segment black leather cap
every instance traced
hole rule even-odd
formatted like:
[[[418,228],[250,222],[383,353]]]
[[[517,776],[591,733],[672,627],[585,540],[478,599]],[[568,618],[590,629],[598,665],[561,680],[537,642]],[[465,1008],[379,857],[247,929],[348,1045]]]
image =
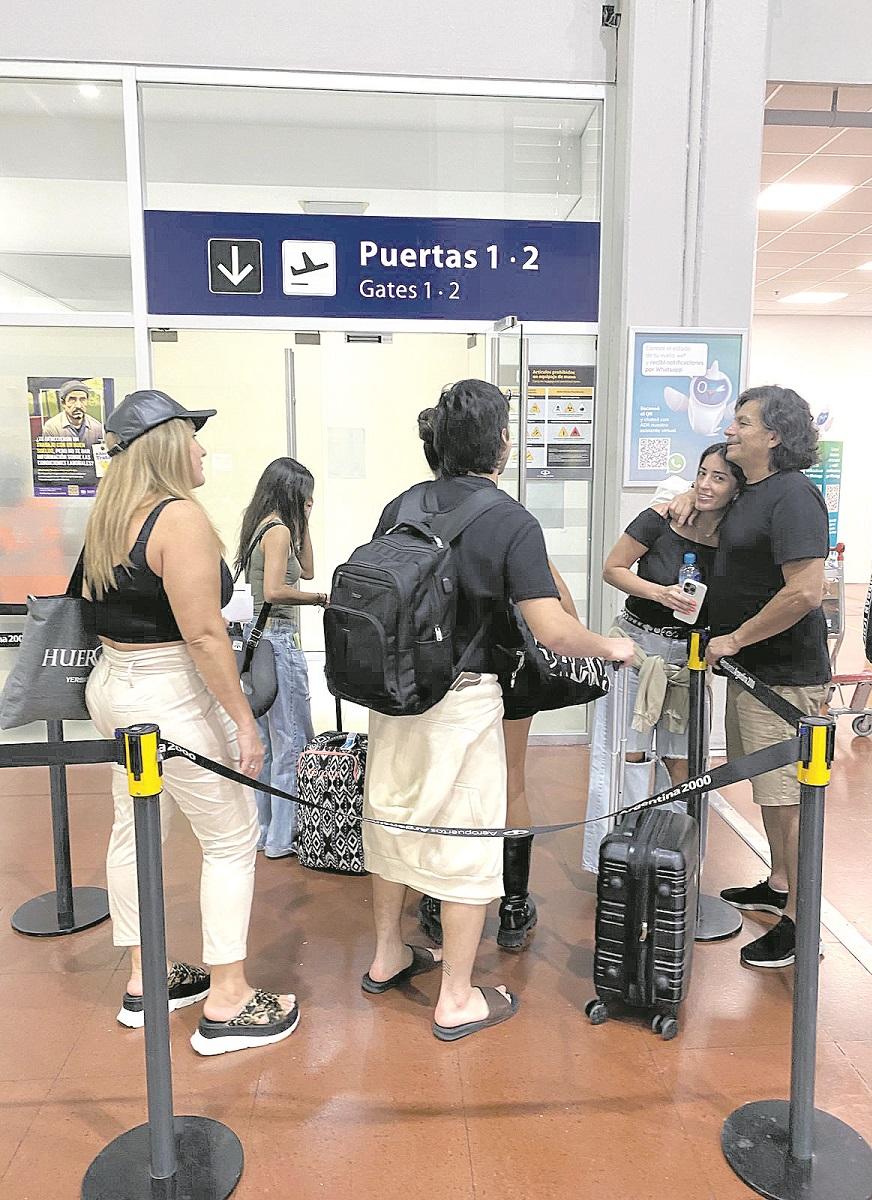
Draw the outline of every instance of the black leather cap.
[[[113,434],[118,440],[109,451],[110,455],[120,453],[139,437],[150,430],[173,419],[190,420],[198,432],[208,419],[216,414],[216,409],[189,411],[166,393],[151,388],[129,393],[105,421],[105,429]]]

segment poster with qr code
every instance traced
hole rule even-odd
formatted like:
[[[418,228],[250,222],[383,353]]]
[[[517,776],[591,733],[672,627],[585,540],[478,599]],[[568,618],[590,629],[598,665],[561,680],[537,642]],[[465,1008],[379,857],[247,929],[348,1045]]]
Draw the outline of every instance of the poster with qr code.
[[[804,472],[811,481],[822,493],[828,513],[830,548],[834,548],[838,541],[838,532],[843,455],[843,441],[820,441],[818,447],[819,458],[815,465]]]
[[[624,467],[624,486],[655,487],[671,475],[693,480],[701,452],[711,443],[723,440],[724,432],[732,420],[743,379],[745,331],[683,329],[631,330],[629,342],[628,381]]]

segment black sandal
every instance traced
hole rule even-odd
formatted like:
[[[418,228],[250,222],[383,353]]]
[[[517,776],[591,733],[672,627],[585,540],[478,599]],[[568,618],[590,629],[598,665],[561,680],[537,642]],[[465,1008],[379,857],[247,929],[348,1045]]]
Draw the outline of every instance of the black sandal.
[[[200,1055],[211,1056],[276,1043],[290,1036],[297,1027],[300,1017],[299,1006],[295,1003],[288,1013],[283,1008],[278,994],[257,989],[249,1001],[236,1016],[226,1021],[214,1021],[204,1017],[200,1019],[198,1028],[191,1038],[191,1045]]]
[[[381,994],[405,983],[415,976],[431,971],[440,964],[441,960],[435,958],[430,949],[411,945],[407,947],[412,951],[412,962],[406,967],[385,981],[376,981],[372,979],[368,972],[362,977],[361,986],[364,991],[373,994]]]
[[[167,976],[168,1006],[170,1012],[195,1004],[207,996],[210,988],[210,976],[208,972],[196,966],[181,962],[174,962]],[[125,992],[120,1010],[116,1017],[119,1023],[129,1028],[142,1028],[144,1024],[143,996],[134,996]]]

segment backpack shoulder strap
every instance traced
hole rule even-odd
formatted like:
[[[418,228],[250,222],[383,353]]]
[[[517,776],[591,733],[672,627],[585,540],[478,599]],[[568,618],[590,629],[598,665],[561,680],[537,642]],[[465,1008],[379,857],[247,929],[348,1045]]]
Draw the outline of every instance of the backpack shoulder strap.
[[[445,513],[430,514],[429,523],[434,533],[448,543],[453,543],[469,525],[485,512],[506,500],[505,496],[497,487],[477,490],[459,505]]]

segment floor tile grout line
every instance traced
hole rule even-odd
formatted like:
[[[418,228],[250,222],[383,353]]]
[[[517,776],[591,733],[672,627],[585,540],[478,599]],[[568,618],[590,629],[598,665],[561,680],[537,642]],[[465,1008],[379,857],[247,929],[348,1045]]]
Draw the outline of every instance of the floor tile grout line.
[[[851,921],[822,896],[821,907],[821,922],[868,973],[872,974],[872,944],[865,938]],[[710,806],[721,818],[762,861],[766,866],[770,866],[767,843],[765,837],[731,804],[718,791],[712,791],[708,797]]]

